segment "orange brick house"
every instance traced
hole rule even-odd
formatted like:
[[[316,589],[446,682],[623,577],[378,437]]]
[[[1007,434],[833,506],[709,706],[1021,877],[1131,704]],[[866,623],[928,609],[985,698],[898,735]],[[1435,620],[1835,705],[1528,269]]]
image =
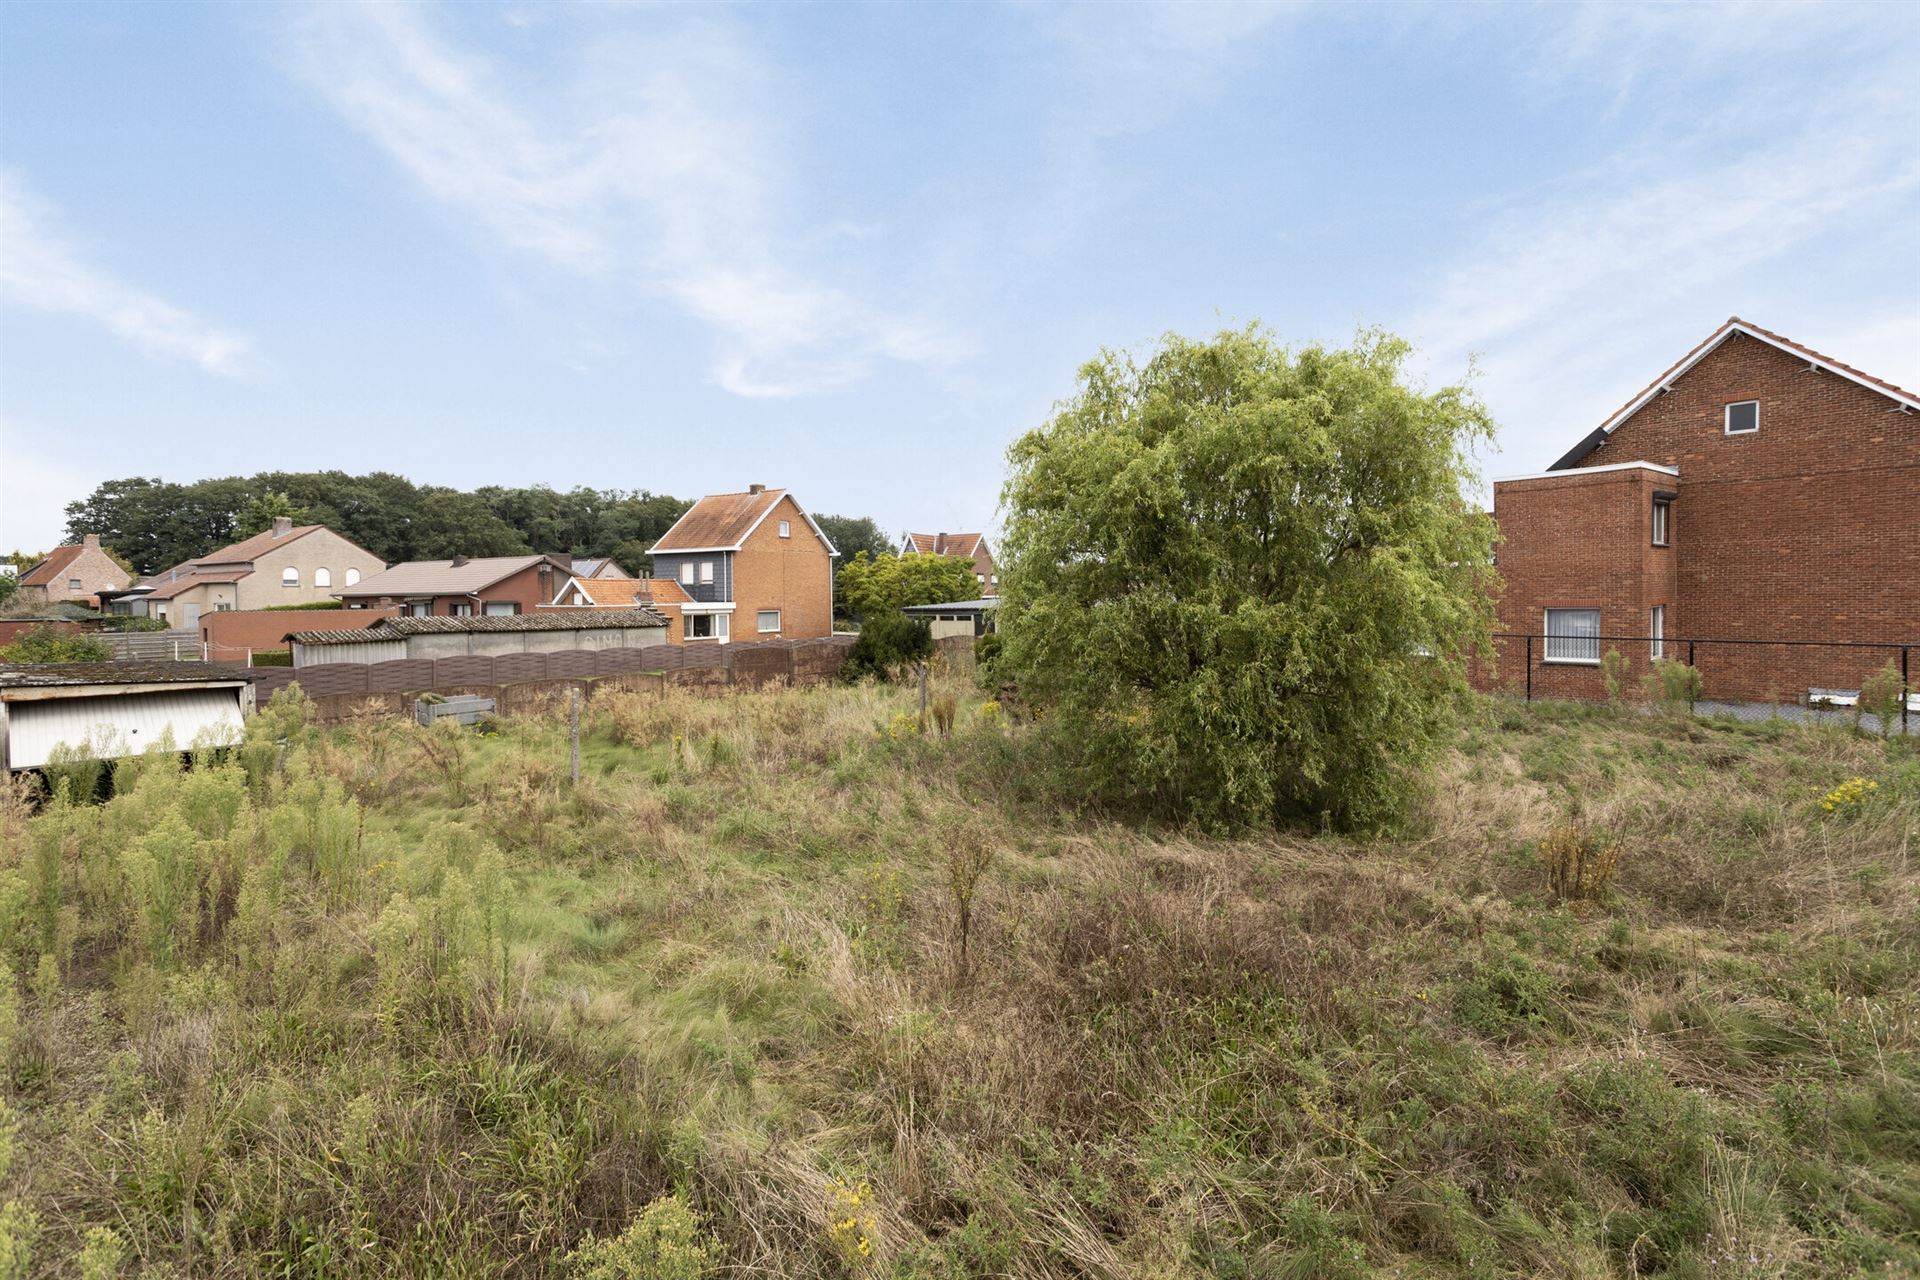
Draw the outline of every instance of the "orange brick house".
[[[718,642],[819,637],[831,634],[834,562],[838,554],[827,537],[786,490],[754,484],[745,492],[703,496],[651,548],[654,579],[676,582],[689,598],[679,603],[680,625],[669,630],[672,642]],[[595,583],[588,589],[596,594],[604,584]]]
[[[1495,480],[1493,514],[1502,536],[1496,563],[1504,583],[1496,629],[1531,639],[1533,691],[1551,696],[1598,697],[1603,651],[1619,649],[1636,681],[1655,656],[1694,660],[1710,698],[1802,701],[1815,689],[1851,690],[1908,644],[1920,659],[1920,396],[1735,317],[1669,368],[1544,472]],[[1495,682],[1514,685],[1527,676],[1526,641],[1501,641]],[[1756,641],[1873,643],[1877,648],[1839,649]]]

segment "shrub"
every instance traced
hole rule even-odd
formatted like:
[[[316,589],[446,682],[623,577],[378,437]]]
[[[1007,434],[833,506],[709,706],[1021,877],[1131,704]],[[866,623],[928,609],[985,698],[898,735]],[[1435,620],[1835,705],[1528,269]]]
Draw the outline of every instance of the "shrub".
[[[291,649],[287,650],[274,650],[254,651],[251,656],[251,665],[259,667],[291,667],[293,663]]]
[[[1008,677],[1055,729],[1054,744],[1083,794],[1212,827],[1303,818],[1351,828],[1380,827],[1404,813],[1465,695],[1468,653],[1490,646],[1493,525],[1458,495],[1474,474],[1470,450],[1492,433],[1490,415],[1465,386],[1419,391],[1402,376],[1411,347],[1383,333],[1363,334],[1351,349],[1284,349],[1256,325],[1203,343],[1170,336],[1145,365],[1108,351],[1082,368],[1077,396],[1011,447],[999,625]]]
[[[721,1248],[680,1194],[658,1198],[634,1217],[624,1234],[604,1241],[588,1233],[578,1248],[563,1258],[563,1273],[573,1280],[698,1280],[716,1273]]]
[[[1617,648],[1610,647],[1602,659],[1601,667],[1607,702],[1617,708],[1624,701],[1624,684],[1629,662]]]
[[[842,668],[841,679],[851,683],[868,676],[891,678],[908,664],[930,658],[935,651],[928,623],[894,612],[877,614],[866,621]]]
[[[1566,824],[1553,829],[1539,844],[1539,857],[1548,874],[1551,890],[1559,900],[1592,900],[1600,896],[1612,882],[1618,870],[1619,850],[1613,842],[1576,824]]]
[[[1667,712],[1676,714],[1688,712],[1703,695],[1703,681],[1698,669],[1683,662],[1661,658],[1653,660],[1652,669],[1642,679],[1643,690],[1649,700]]]
[[[1857,702],[1858,710],[1875,715],[1882,736],[1890,736],[1900,716],[1907,691],[1898,669],[1890,659],[1882,669],[1871,674],[1862,683]]]
[[[997,631],[988,631],[975,638],[973,649],[978,677],[983,684],[991,687],[998,679],[997,669],[1003,650],[1003,641]]]
[[[100,637],[81,633],[66,632],[49,623],[26,630],[10,644],[0,649],[0,662],[28,664],[108,661],[113,657],[113,647]]]

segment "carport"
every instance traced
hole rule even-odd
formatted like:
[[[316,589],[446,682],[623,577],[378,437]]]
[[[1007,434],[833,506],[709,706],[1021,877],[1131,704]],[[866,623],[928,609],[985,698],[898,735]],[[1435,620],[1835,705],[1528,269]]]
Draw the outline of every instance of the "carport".
[[[223,664],[155,662],[105,662],[0,667],[0,754],[10,772],[43,767],[59,746],[84,747],[104,758],[138,754],[169,738],[176,749],[186,751],[197,745],[232,746],[240,742],[245,718],[253,712],[252,674],[247,668]]]

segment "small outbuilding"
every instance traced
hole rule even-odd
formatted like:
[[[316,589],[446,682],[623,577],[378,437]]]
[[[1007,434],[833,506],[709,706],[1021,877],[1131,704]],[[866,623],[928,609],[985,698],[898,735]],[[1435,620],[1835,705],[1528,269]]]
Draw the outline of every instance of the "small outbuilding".
[[[994,630],[994,613],[1000,605],[999,599],[993,597],[965,601],[908,606],[903,611],[906,615],[929,623],[932,637],[936,640],[957,636],[971,637],[981,635]]]
[[[139,754],[165,740],[183,752],[197,746],[234,746],[240,742],[245,719],[253,713],[253,674],[247,667],[210,663],[118,661],[114,662],[0,666],[0,756],[9,772],[43,767],[59,746],[83,748],[104,759]]]
[[[576,613],[534,613],[498,616],[418,617],[388,617],[364,629],[292,632],[286,636],[296,669],[336,663],[371,664],[406,659],[437,659],[536,652],[638,648],[667,643],[667,619],[649,608],[626,610],[582,610]]]

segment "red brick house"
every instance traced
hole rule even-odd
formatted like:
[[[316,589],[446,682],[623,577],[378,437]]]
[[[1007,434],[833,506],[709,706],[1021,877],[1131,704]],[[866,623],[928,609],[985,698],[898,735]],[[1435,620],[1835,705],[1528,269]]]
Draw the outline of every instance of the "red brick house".
[[[908,532],[901,541],[900,554],[926,554],[961,557],[972,561],[981,597],[998,597],[997,568],[983,533],[973,532],[951,533],[920,533]]]
[[[680,625],[669,632],[671,642],[725,642],[818,637],[831,635],[834,562],[839,552],[788,491],[755,484],[745,492],[711,495],[699,499],[651,548],[655,578],[677,582],[688,598],[679,602]]]
[[[43,605],[71,600],[91,607],[98,605],[99,593],[117,591],[127,586],[131,576],[101,547],[97,534],[86,534],[80,543],[58,547],[18,577],[19,598],[24,602]]]
[[[348,608],[398,607],[404,616],[501,616],[530,613],[552,601],[561,585],[571,577],[571,558],[549,554],[402,562],[333,593]]]
[[[1689,642],[1710,698],[1803,701],[1811,688],[1857,690],[1862,677],[1913,645],[1920,660],[1920,396],[1735,317],[1669,368],[1544,472],[1495,481],[1493,513],[1502,535],[1496,561],[1504,583],[1496,629],[1532,639],[1534,692],[1552,696],[1597,697],[1603,651],[1618,648],[1638,676],[1657,655],[1687,660]],[[1526,678],[1525,641],[1508,639],[1501,643],[1496,682],[1515,685]],[[1874,649],[1696,643],[1710,641],[1874,642]]]

